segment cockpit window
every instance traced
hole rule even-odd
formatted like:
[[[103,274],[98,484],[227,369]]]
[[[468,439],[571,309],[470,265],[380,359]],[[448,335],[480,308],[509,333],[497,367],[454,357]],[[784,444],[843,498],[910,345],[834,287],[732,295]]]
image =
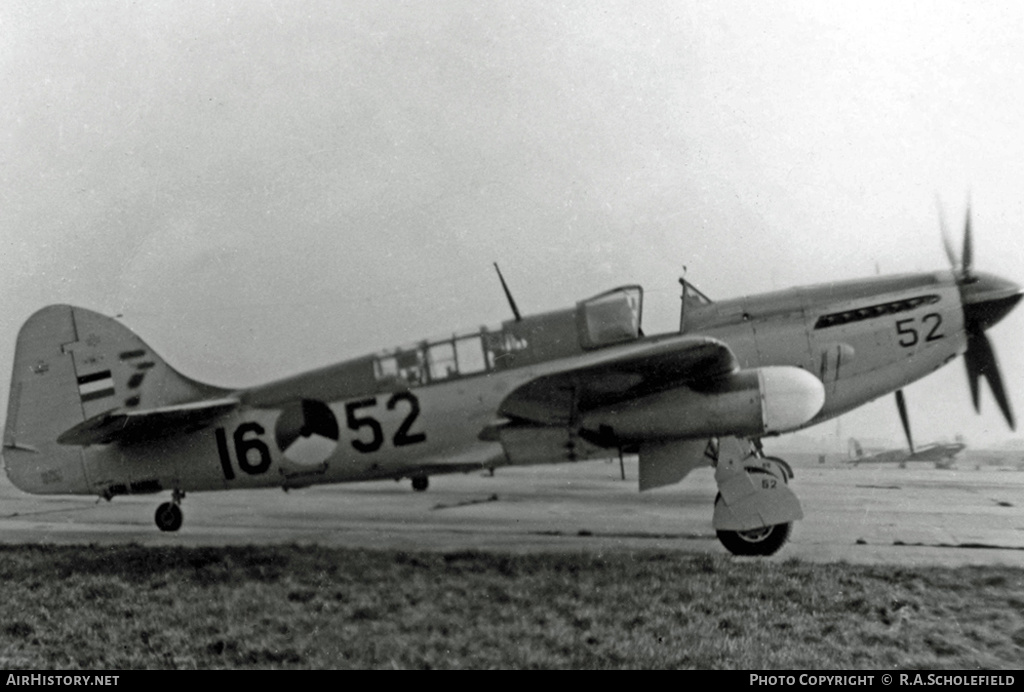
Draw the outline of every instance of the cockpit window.
[[[455,352],[459,373],[465,375],[484,371],[487,367],[481,334],[455,339]]]
[[[454,348],[451,340],[439,343],[431,344],[427,349],[430,377],[433,382],[434,381],[447,378],[457,374]]]
[[[577,324],[579,331],[581,345],[585,348],[594,348],[636,339],[641,335],[640,329],[642,313],[642,288],[638,286],[627,286],[601,294],[578,304],[577,311]]]
[[[691,283],[684,278],[680,278],[679,282],[683,288],[683,294],[682,299],[685,304],[697,306],[706,306],[712,304],[713,301],[704,294]]]
[[[478,332],[429,341],[380,353],[374,359],[374,375],[378,382],[394,381],[407,386],[415,386],[488,371],[501,367],[500,357],[526,346],[511,335],[501,331],[482,328]]]

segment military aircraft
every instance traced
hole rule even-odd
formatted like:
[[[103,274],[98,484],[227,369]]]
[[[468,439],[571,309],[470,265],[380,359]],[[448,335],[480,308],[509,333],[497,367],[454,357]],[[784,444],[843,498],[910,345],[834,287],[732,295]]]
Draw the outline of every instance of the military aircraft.
[[[228,391],[179,374],[123,324],[86,309],[64,305],[47,306],[29,317],[18,334],[3,448],[6,471],[13,484],[29,493],[114,496],[172,491],[154,517],[161,531],[179,530],[185,492],[407,478],[423,490],[430,475],[507,465],[553,463],[637,453],[641,491],[676,483],[698,466],[712,465],[719,490],[711,519],[721,543],[734,554],[769,555],[780,549],[803,510],[788,483],[793,473],[783,460],[765,456],[759,440],[819,423],[895,391],[908,432],[901,388],[964,354],[974,405],[978,406],[978,379],[984,375],[1009,426],[1015,422],[986,332],[1022,299],[1020,285],[973,269],[969,208],[961,258],[944,242],[953,270],[844,281],[713,302],[683,278],[680,330],[647,336],[641,328],[643,292],[637,285],[618,287],[564,309],[523,317],[498,271],[514,317],[499,325],[383,351],[256,387]]]
[[[909,450],[900,449],[882,450],[869,450],[871,454],[866,454],[859,441],[854,438],[850,438],[849,446],[850,450],[850,456],[849,463],[855,466],[862,464],[887,463],[897,463],[900,468],[906,468],[907,462],[933,462],[936,469],[948,469],[953,467],[957,455],[966,448],[966,444],[960,439],[953,443],[933,443]]]

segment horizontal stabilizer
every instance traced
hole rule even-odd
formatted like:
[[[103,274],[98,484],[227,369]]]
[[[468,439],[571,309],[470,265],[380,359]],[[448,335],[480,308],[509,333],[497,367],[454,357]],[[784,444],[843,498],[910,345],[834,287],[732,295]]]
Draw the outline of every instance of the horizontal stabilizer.
[[[240,404],[234,397],[181,404],[140,411],[113,410],[90,418],[62,433],[57,439],[60,444],[83,446],[98,444],[140,442],[165,436],[200,429],[213,420],[234,409]]]

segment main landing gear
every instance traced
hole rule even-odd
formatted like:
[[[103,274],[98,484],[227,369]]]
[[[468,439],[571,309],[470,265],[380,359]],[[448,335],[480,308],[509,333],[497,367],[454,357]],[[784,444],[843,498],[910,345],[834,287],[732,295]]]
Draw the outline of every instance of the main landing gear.
[[[176,489],[172,492],[172,501],[161,504],[157,509],[155,515],[155,523],[161,531],[168,532],[175,532],[182,526],[183,520],[183,513],[180,507],[180,502],[185,496],[184,492]]]
[[[774,554],[785,544],[791,534],[792,522],[743,531],[730,531],[720,530],[715,533],[722,545],[734,555],[743,556],[766,556]]]
[[[429,484],[429,480],[428,476],[422,475],[417,476],[412,476],[411,479],[412,488],[416,491],[421,492],[427,490]]]
[[[764,456],[757,444],[752,450],[749,444],[735,438],[722,438],[718,444],[715,476],[719,489],[715,504],[713,523],[718,539],[729,552],[742,556],[768,556],[778,551],[789,538],[793,521],[803,517],[799,502],[787,485],[793,471],[786,462],[777,458]]]

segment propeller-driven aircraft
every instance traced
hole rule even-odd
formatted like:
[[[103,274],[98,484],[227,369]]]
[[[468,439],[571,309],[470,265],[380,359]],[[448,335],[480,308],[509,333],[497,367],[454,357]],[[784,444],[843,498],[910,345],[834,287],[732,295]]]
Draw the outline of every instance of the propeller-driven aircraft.
[[[867,454],[858,440],[850,438],[850,458],[849,463],[855,466],[862,464],[889,463],[896,463],[901,468],[905,468],[908,462],[932,462],[937,469],[948,469],[953,467],[956,456],[967,447],[961,440],[953,443],[933,443],[921,446],[911,451],[900,449],[880,450],[869,450]]]
[[[171,498],[155,511],[159,529],[173,532],[182,525],[185,492],[406,478],[423,490],[430,475],[506,465],[552,463],[637,453],[641,491],[676,483],[698,466],[712,465],[719,490],[711,520],[723,545],[735,554],[768,555],[780,549],[803,510],[788,483],[792,475],[785,461],[764,455],[760,439],[817,424],[894,391],[909,438],[902,388],[963,354],[976,409],[979,378],[985,377],[1009,426],[1015,422],[986,332],[1022,299],[1021,286],[974,269],[969,210],[961,258],[945,243],[953,269],[830,283],[713,302],[684,279],[679,331],[646,336],[641,328],[643,292],[639,285],[616,288],[561,310],[523,317],[501,279],[515,318],[494,329],[480,329],[363,356],[301,375],[238,391],[203,384],[178,373],[121,323],[81,307],[47,306],[28,318],[18,336],[3,447],[6,472],[16,486],[30,493],[113,496],[171,491]]]

